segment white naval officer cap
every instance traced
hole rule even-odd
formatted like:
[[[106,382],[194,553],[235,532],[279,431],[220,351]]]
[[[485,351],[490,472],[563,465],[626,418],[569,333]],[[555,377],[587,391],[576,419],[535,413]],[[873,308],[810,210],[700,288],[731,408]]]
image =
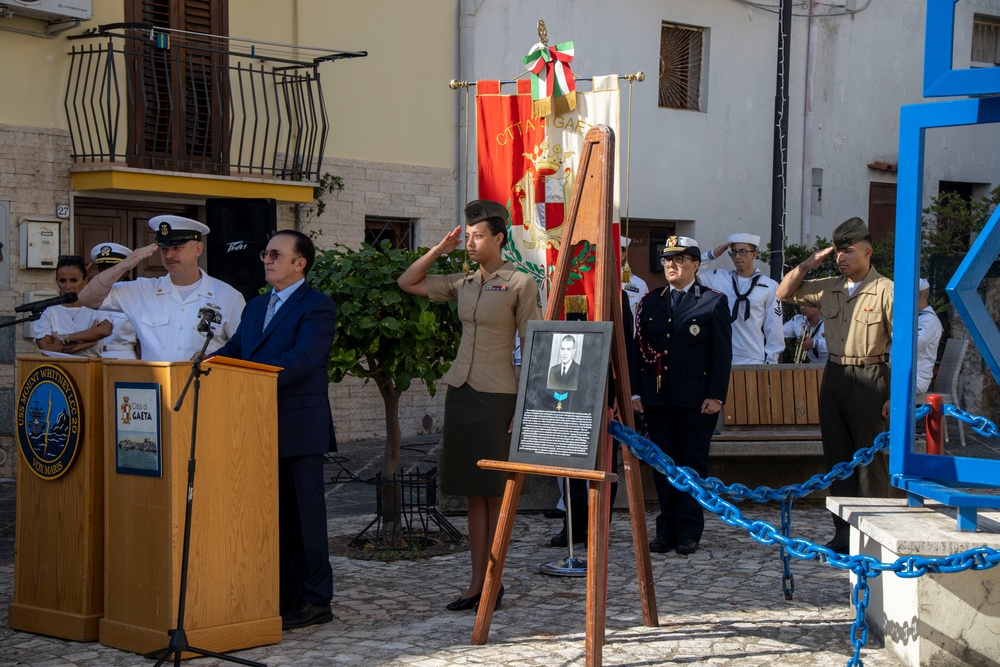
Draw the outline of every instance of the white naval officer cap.
[[[132,254],[132,250],[120,244],[109,242],[97,244],[91,251],[90,256],[93,262],[99,267],[111,266],[116,264]]]
[[[174,215],[160,215],[149,219],[149,225],[156,233],[156,242],[161,247],[179,246],[191,240],[201,241],[202,236],[210,232],[210,228],[201,222],[185,217]]]
[[[669,236],[666,240],[665,245],[661,252],[661,258],[672,256],[678,254],[685,254],[699,260],[701,259],[701,252],[696,240],[692,238],[683,236]]]
[[[759,248],[761,239],[759,235],[757,235],[746,233],[738,233],[734,234],[731,234],[726,241],[731,244],[740,243],[750,244],[756,248]]]
[[[632,241],[629,237],[622,235],[620,237],[620,247],[624,249],[628,247]]]

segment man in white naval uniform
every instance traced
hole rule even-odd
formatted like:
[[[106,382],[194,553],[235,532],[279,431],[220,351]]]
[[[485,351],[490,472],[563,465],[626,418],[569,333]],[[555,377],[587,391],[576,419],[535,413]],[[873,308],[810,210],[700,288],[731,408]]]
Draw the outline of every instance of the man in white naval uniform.
[[[928,304],[929,300],[930,284],[924,277],[919,280],[919,308],[917,322],[917,365],[916,390],[918,394],[927,392],[932,380],[934,367],[937,357],[938,348],[943,331],[943,327],[937,313]]]
[[[136,347],[137,339],[135,330],[128,318],[124,313],[111,312],[107,314],[113,326],[112,334],[102,341],[101,357],[105,358],[120,359],[138,359]],[[130,249],[117,243],[108,242],[95,245],[90,254],[92,260],[100,273],[116,265],[132,253]]]
[[[649,291],[646,282],[641,278],[631,271],[627,257],[627,249],[632,240],[625,236],[620,237],[623,270],[628,266],[630,274],[629,280],[622,279],[621,283],[622,289],[627,295],[632,317],[634,320],[638,304],[641,300]]]
[[[786,339],[796,339],[796,348],[798,339],[805,335],[802,346],[806,363],[826,364],[828,357],[824,323],[819,309],[803,303],[800,307],[800,312],[784,324],[783,334]]]
[[[754,261],[759,255],[760,237],[751,233],[730,234],[727,242],[703,254],[698,279],[705,285],[726,295],[731,310],[733,354],[732,364],[769,364],[778,363],[785,346],[783,331],[782,306],[776,295],[778,284],[755,268]],[[730,271],[719,269],[706,269],[706,265],[727,250],[735,268]]]
[[[190,359],[201,350],[206,336],[197,330],[202,319],[207,318],[214,337],[207,349],[209,355],[227,342],[237,329],[245,303],[243,296],[230,285],[209,276],[198,267],[198,259],[204,251],[203,235],[209,233],[209,228],[200,222],[179,216],[163,215],[149,219],[149,225],[156,233],[156,243],[137,249],[128,257],[115,266],[99,274],[80,293],[79,300],[89,307],[125,313],[135,328],[144,361],[181,361]],[[157,278],[140,278],[130,282],[117,282],[119,278],[141,262],[155,253],[158,248],[168,275]]]

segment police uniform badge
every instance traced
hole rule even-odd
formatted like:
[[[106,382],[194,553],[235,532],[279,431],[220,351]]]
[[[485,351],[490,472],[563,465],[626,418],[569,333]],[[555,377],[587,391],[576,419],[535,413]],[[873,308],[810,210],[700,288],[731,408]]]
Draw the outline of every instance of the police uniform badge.
[[[82,421],[81,405],[78,391],[73,381],[61,368],[51,365],[40,365],[30,372],[21,387],[17,408],[17,438],[20,451],[28,468],[39,477],[48,480],[59,478],[70,469],[78,452]]]
[[[678,242],[678,236],[669,236],[666,241],[666,247],[671,248],[677,246]]]
[[[701,330],[699,325],[697,324],[692,324],[689,328],[689,333],[693,336],[698,336]]]

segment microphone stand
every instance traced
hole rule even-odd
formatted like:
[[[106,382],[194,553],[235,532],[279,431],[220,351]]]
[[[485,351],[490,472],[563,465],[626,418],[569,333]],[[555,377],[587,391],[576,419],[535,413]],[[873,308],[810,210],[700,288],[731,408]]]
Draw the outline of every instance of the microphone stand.
[[[192,383],[194,387],[190,452],[188,464],[187,489],[184,530],[182,548],[182,557],[177,618],[177,627],[168,631],[170,641],[166,647],[146,654],[146,658],[159,658],[154,667],[161,667],[172,655],[174,667],[180,667],[183,652],[192,653],[252,667],[267,667],[264,663],[256,662],[191,646],[188,642],[184,626],[192,515],[192,506],[196,461],[195,454],[200,385],[200,376],[210,374],[211,369],[202,369],[201,364],[208,346],[213,338],[213,334],[207,318],[202,318],[197,330],[207,336],[200,351],[193,359],[191,372],[183,389],[173,408],[175,412],[180,410],[188,390]]]
[[[0,323],[0,329],[22,323],[34,321],[40,319],[41,315],[45,309],[44,307],[38,310],[31,311],[31,314],[20,319],[16,319],[8,322]]]

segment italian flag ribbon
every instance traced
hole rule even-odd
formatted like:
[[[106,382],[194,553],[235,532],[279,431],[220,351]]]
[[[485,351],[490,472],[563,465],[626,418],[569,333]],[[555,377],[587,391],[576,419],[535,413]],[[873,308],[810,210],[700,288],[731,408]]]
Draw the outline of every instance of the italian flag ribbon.
[[[574,43],[570,41],[554,46],[549,46],[541,42],[535,44],[527,55],[521,59],[532,76],[532,113],[534,117],[542,118],[552,113],[561,114],[576,109],[576,84],[569,64],[574,56]]]

